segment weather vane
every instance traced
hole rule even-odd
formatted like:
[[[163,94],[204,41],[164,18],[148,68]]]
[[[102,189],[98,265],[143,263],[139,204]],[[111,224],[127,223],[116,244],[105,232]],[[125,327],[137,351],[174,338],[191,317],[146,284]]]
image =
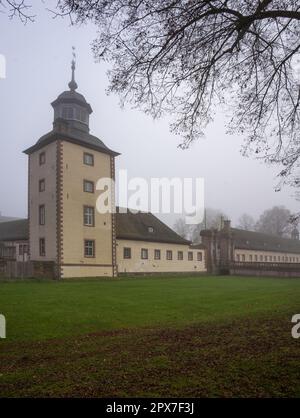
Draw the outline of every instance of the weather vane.
[[[69,82],[69,87],[71,91],[75,91],[77,88],[78,87],[76,81],[75,82],[75,77],[76,59],[76,52],[75,46],[72,46],[72,62],[71,66],[72,72],[72,79],[70,83]]]
[[[72,63],[73,64],[75,65],[76,61],[76,50],[75,46],[72,46],[72,54],[73,58]]]

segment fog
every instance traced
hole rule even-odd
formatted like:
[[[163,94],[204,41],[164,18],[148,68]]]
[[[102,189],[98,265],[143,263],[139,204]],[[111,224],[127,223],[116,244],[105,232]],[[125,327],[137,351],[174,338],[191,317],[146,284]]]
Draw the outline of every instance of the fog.
[[[61,92],[68,89],[67,85],[71,76],[70,63],[72,56],[72,45],[76,46],[77,59],[76,78],[79,87],[77,91],[83,94],[94,110],[90,120],[91,133],[99,137],[108,147],[121,153],[116,162],[116,169],[127,169],[129,177],[135,176],[147,178],[154,177],[203,177],[205,181],[205,206],[222,209],[236,223],[240,215],[245,212],[257,218],[264,209],[277,205],[284,205],[292,211],[296,211],[299,204],[294,197],[294,190],[287,188],[280,192],[275,192],[279,168],[268,166],[258,160],[243,157],[240,152],[242,138],[226,135],[225,120],[221,110],[205,133],[205,137],[192,145],[188,150],[182,151],[177,147],[181,138],[169,133],[169,118],[152,121],[150,117],[128,105],[125,109],[120,109],[118,96],[107,96],[105,91],[108,85],[107,75],[108,65],[103,63],[95,63],[92,55],[91,44],[96,35],[96,28],[92,26],[71,27],[68,19],[54,18],[41,7],[36,9],[38,15],[35,23],[22,24],[17,18],[9,20],[5,14],[0,15],[1,26],[0,33],[1,38],[0,51],[6,58],[6,79],[0,79],[1,111],[0,197],[0,210],[5,216],[27,217],[27,156],[21,152],[32,145],[44,134],[52,129],[53,110],[50,104]],[[175,216],[165,216],[161,217],[172,226]]]

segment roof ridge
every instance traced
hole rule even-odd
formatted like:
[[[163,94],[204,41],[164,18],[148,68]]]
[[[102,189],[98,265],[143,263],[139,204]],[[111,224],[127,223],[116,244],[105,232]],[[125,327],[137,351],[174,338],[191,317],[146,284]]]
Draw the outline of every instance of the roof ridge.
[[[267,238],[283,240],[290,241],[296,241],[291,238],[285,237],[281,237],[273,234],[269,234],[264,232],[259,231],[245,230],[238,228],[231,228],[231,230],[232,230],[249,233],[251,234],[255,234],[267,237]]]

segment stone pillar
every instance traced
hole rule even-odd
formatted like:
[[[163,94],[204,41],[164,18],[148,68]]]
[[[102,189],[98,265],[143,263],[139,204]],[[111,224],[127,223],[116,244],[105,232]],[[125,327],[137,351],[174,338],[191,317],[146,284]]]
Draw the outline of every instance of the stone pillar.
[[[220,261],[219,265],[221,273],[225,273],[229,272],[230,265],[233,257],[233,244],[231,228],[231,221],[229,220],[225,220],[223,229],[220,231],[219,235],[220,257]]]
[[[215,230],[203,230],[200,234],[202,238],[202,242],[204,246],[205,244],[206,250],[206,267],[208,272],[211,273],[217,273],[218,269],[218,232]]]

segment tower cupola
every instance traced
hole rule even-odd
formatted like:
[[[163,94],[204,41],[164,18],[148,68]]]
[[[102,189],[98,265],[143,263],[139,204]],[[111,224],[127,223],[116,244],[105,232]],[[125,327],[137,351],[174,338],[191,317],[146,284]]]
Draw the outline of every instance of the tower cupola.
[[[71,80],[68,85],[70,90],[62,92],[55,101],[51,103],[54,110],[54,128],[58,128],[62,124],[66,124],[71,127],[82,131],[89,132],[89,117],[92,112],[92,108],[87,102],[83,95],[77,92],[78,85],[75,80],[75,69],[76,65],[75,60],[75,54],[74,54],[71,66],[72,74]]]

